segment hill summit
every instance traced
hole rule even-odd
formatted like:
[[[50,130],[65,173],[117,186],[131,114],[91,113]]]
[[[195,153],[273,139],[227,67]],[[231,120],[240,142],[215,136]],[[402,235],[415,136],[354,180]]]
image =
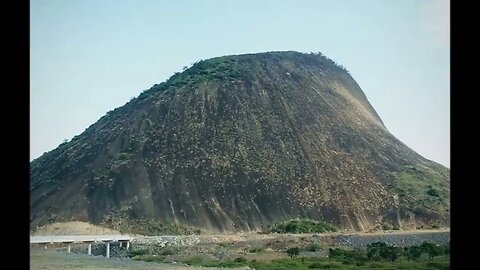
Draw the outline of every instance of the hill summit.
[[[346,229],[365,230],[380,226],[392,226],[401,228],[436,225],[448,227],[450,215],[450,178],[448,169],[421,156],[390,134],[358,85],[346,69],[319,53],[306,54],[288,51],[226,56],[200,61],[162,83],[155,85],[121,107],[109,112],[79,135],[31,162],[31,227],[62,221],[84,221],[128,227],[132,223],[146,221],[189,226],[216,231],[252,231],[277,222],[295,218],[306,218],[325,221]]]

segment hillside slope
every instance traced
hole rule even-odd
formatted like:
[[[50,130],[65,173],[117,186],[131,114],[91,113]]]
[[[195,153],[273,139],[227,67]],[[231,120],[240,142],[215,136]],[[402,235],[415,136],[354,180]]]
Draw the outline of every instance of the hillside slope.
[[[422,157],[390,134],[358,85],[346,70],[321,54],[305,54],[294,52],[271,52],[220,57],[198,62],[182,73],[177,73],[165,82],[154,86],[123,106],[109,112],[81,134],[31,162],[31,227],[58,221],[78,220],[115,225],[144,220],[183,224],[216,231],[255,230],[274,222],[299,217],[328,221],[347,229],[362,230],[385,224],[403,227],[432,224],[449,225],[449,169]]]

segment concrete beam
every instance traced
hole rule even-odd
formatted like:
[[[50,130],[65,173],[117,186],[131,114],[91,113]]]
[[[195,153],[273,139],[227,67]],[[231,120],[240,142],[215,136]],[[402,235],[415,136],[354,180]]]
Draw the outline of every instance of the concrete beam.
[[[51,243],[51,244],[56,243],[78,242],[99,241],[122,241],[133,240],[129,235],[71,235],[69,236],[30,236],[30,243],[44,244]]]
[[[107,242],[106,245],[106,257],[109,258],[110,256],[110,242]]]

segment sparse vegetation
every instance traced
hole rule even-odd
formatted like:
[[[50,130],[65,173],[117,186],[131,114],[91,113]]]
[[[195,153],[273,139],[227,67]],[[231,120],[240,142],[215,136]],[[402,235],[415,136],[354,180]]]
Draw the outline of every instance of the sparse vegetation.
[[[400,204],[405,206],[415,212],[420,213],[426,210],[424,208],[440,211],[444,211],[450,207],[450,202],[449,183],[445,181],[445,172],[434,170],[419,164],[416,166],[405,166],[398,172],[394,174],[396,181],[395,190],[399,193]]]
[[[109,215],[105,216],[105,217],[101,224],[106,227],[110,228],[124,232],[132,233],[149,236],[154,235],[170,234],[171,235],[186,235],[199,234],[199,230],[195,228],[180,224],[174,223],[163,222],[151,219],[149,220],[134,220],[128,217],[129,207],[126,207],[125,209],[114,211]]]

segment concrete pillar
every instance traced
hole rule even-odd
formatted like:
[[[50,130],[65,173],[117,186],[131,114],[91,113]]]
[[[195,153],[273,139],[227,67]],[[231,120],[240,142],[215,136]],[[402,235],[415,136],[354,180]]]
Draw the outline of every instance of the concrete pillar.
[[[107,242],[106,247],[106,257],[109,258],[110,256],[110,242]]]
[[[91,255],[91,244],[88,244],[88,249],[87,254],[90,255]]]
[[[69,254],[71,251],[71,246],[72,245],[68,244],[67,251]]]
[[[126,244],[126,249],[129,250],[129,246],[130,242],[128,240]]]
[[[48,249],[48,245],[46,243],[44,247],[45,250]]]
[[[120,240],[119,242],[119,246],[121,249],[122,245],[122,242]]]

